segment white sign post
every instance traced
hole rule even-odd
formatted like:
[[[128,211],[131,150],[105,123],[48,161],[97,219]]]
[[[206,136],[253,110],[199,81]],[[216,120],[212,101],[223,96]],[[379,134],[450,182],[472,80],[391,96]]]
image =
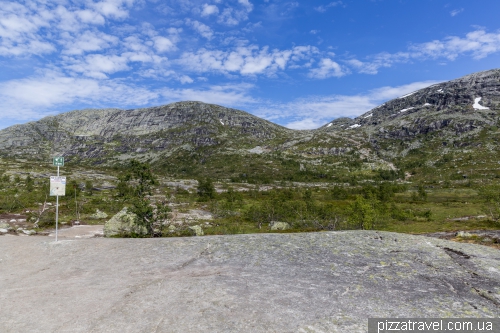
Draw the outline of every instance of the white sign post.
[[[53,157],[53,165],[57,167],[57,176],[50,176],[50,196],[56,196],[56,234],[55,239],[57,243],[58,240],[58,218],[59,196],[65,196],[66,177],[59,177],[59,170],[60,166],[64,166],[64,157]]]

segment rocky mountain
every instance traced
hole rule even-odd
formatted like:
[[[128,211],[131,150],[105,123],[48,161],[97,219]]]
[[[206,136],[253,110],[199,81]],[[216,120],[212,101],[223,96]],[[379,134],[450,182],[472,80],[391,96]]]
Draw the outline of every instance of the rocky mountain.
[[[444,155],[453,152],[460,154],[483,154],[491,157],[498,152],[500,116],[500,69],[470,74],[455,80],[434,85],[387,102],[354,119],[339,118],[316,130],[304,131],[290,130],[242,111],[199,102],[182,102],[156,107],[131,110],[108,109],[72,111],[25,124],[13,126],[0,131],[0,155],[50,161],[50,156],[63,155],[70,162],[113,165],[132,158],[146,160],[169,171],[198,172],[207,169],[229,176],[264,173],[271,177],[288,169],[303,172],[314,170],[315,174],[324,174],[341,167],[349,171],[355,165],[361,168],[394,168],[393,163],[415,159],[423,160],[423,154],[430,167]]]
[[[454,80],[434,85],[417,91],[387,102],[355,119],[351,127],[358,127],[370,136],[372,145],[379,148],[379,141],[383,146],[399,140],[409,143],[411,145],[401,145],[398,150],[394,145],[390,152],[381,149],[382,153],[388,157],[397,155],[406,154],[405,150],[410,146],[420,146],[423,140],[429,141],[434,139],[443,146],[464,147],[482,145],[476,139],[481,131],[493,128],[493,133],[500,120],[500,70],[497,69],[473,74]]]
[[[10,127],[0,132],[0,152],[16,156],[46,158],[50,155],[59,154],[72,158],[85,158],[95,159],[118,157],[124,159],[134,154],[139,156],[160,153],[170,154],[180,148],[188,150],[200,147],[218,145],[229,142],[227,148],[236,143],[256,144],[289,135],[293,131],[241,111],[199,102],[181,102],[157,107],[131,110],[109,109],[96,109],[78,110],[44,118],[39,121]]]

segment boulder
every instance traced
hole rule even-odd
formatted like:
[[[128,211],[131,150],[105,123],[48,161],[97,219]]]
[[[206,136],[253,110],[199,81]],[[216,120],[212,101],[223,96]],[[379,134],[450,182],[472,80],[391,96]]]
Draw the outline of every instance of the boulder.
[[[147,233],[146,228],[139,226],[135,223],[135,219],[136,215],[132,213],[128,212],[125,206],[121,211],[116,214],[109,220],[105,223],[104,228],[104,237],[121,236],[125,236],[135,234],[143,235]]]
[[[290,229],[290,227],[289,223],[283,222],[274,221],[270,223],[271,229],[272,230],[285,230]]]
[[[463,231],[460,231],[456,233],[457,238],[458,237],[465,238],[471,238],[473,235],[471,233]]]
[[[8,230],[4,228],[0,228],[0,234],[3,234],[8,233]]]
[[[190,226],[189,229],[193,230],[196,234],[196,236],[203,236],[204,234],[202,227],[200,225],[196,225],[194,226]]]
[[[90,217],[90,218],[95,219],[104,219],[108,217],[108,213],[107,215],[106,213],[101,211],[98,209],[96,209],[96,213],[92,214]]]

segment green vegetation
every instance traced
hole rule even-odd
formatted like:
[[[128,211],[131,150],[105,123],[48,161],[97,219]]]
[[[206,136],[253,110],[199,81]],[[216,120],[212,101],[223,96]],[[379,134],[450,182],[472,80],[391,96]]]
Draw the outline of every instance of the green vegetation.
[[[112,167],[78,167],[70,162],[60,171],[69,178],[65,196],[60,198],[60,221],[69,223],[77,219],[89,224],[103,224],[107,218],[94,218],[96,211],[105,212],[109,217],[126,207],[137,216],[136,224],[146,228],[148,237],[195,235],[189,226],[202,225],[204,234],[225,234],[271,232],[270,226],[276,222],[286,222],[290,228],[274,232],[292,232],[359,229],[371,229],[413,233],[500,228],[500,175],[498,163],[491,154],[484,154],[479,150],[460,155],[451,152],[438,156],[429,150],[412,152],[405,158],[395,159],[395,168],[379,167],[353,152],[342,156],[324,156],[321,161],[277,152],[259,155],[219,155],[209,147],[197,151],[180,153],[167,162],[152,164],[135,160]],[[48,179],[46,175],[54,171],[50,167],[13,159],[2,159],[0,166],[0,213],[18,213],[28,215],[31,222],[41,229],[54,226],[55,197],[48,197]],[[193,211],[201,211],[212,214],[212,219],[178,218]]]
[[[132,159],[129,163],[128,173],[120,177],[119,184],[121,184],[117,189],[117,196],[128,198],[130,204],[129,211],[135,215],[135,223],[140,227],[145,228],[146,232],[149,237],[159,237],[163,235],[165,223],[168,217],[170,210],[165,201],[152,203],[148,196],[151,196],[153,187],[158,184],[158,182],[152,172],[149,164],[140,162]]]

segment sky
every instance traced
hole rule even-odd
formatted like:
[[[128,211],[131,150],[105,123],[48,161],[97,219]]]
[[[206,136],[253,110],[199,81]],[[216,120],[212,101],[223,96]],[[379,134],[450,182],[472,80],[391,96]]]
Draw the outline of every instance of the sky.
[[[199,101],[240,109],[289,128],[300,129],[317,128],[339,117],[356,117],[389,100],[436,83],[453,79],[475,72],[500,67],[500,0],[341,0],[337,1],[237,0],[26,0],[0,1],[0,129],[68,111],[89,108],[141,108],[188,100]]]

